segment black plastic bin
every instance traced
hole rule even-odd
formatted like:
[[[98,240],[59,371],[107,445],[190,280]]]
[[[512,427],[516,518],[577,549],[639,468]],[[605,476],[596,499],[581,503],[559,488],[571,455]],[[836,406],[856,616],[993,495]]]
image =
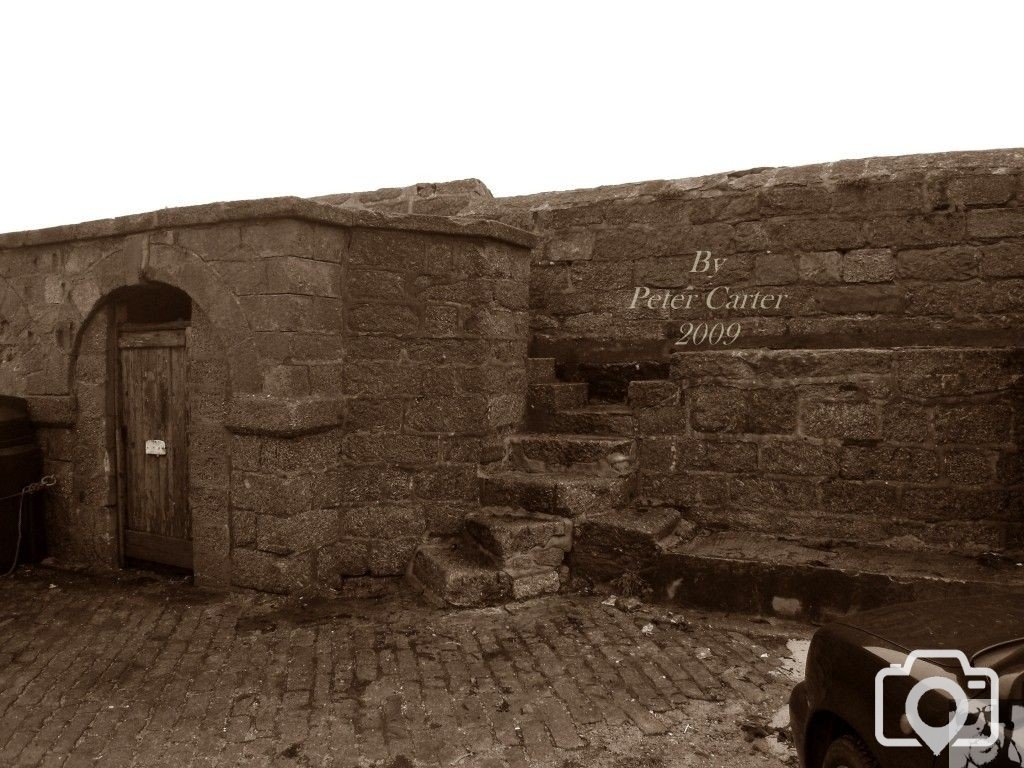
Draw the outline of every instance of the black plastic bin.
[[[26,402],[19,398],[0,395],[0,574],[6,572],[13,564],[16,554],[19,563],[36,563],[45,557],[45,532],[43,522],[43,507],[41,493],[25,493],[21,507],[21,526],[20,547],[18,532],[19,493],[24,487],[42,479],[42,456],[36,442]]]

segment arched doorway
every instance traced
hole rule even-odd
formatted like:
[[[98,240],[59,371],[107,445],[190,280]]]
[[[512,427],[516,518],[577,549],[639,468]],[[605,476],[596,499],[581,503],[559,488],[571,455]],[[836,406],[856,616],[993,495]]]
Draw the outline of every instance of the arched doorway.
[[[192,523],[189,505],[189,473],[188,330],[192,316],[192,301],[179,289],[160,284],[145,284],[117,290],[111,297],[112,325],[109,367],[113,404],[120,547],[123,564],[154,563],[192,571],[193,567]]]

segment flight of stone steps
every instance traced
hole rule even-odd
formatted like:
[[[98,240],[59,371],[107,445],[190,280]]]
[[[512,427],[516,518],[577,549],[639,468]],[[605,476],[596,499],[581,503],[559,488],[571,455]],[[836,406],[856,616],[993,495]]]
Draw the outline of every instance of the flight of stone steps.
[[[628,394],[624,402],[593,402],[588,395],[588,384],[557,381],[553,359],[530,359],[528,409],[521,431],[507,438],[503,460],[479,469],[480,510],[468,517],[461,540],[427,543],[418,550],[409,569],[409,579],[434,604],[462,607],[498,605],[558,591],[566,584],[570,574],[606,582],[632,572],[653,590],[656,599],[709,608],[821,618],[893,602],[984,593],[1024,594],[1024,568],[1014,562],[998,568],[977,563],[973,558],[947,553],[906,552],[895,549],[802,541],[792,530],[776,534],[698,528],[673,508],[651,506],[635,496],[636,428]]]
[[[456,606],[495,605],[557,591],[569,580],[568,555],[574,568],[592,569],[601,577],[613,576],[621,566],[621,556],[630,559],[638,549],[671,535],[680,519],[676,510],[637,510],[633,508],[636,457],[635,426],[632,410],[624,403],[590,403],[587,383],[558,382],[553,358],[528,359],[529,391],[524,431],[507,438],[504,458],[480,469],[480,511],[468,517],[462,541],[427,543],[418,550],[410,567],[409,578],[434,603]]]

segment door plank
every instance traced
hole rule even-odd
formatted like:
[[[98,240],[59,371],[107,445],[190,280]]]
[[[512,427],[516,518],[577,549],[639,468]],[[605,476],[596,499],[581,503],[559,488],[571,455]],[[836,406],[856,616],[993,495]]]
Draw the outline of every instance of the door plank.
[[[189,569],[193,569],[193,556],[191,542],[177,538],[161,536],[156,534],[125,530],[126,546],[128,550],[127,557]]]
[[[168,481],[170,492],[168,513],[172,526],[171,534],[187,539],[191,539],[191,517],[189,513],[187,492],[188,484],[187,461],[188,435],[187,425],[188,417],[187,401],[186,352],[184,345],[167,349],[170,370],[168,394],[169,404],[167,419]]]
[[[187,490],[187,360],[183,329],[136,332],[121,332],[117,349],[121,363],[123,436],[126,491],[124,512],[125,556],[180,566],[183,561],[182,550],[191,553],[191,524]],[[166,451],[163,455],[146,454],[146,442],[150,440],[164,440]],[[168,542],[182,542],[175,552]],[[159,546],[148,537],[158,537]]]
[[[179,330],[156,330],[125,333],[119,334],[118,343],[119,348],[152,347],[177,347],[185,345],[185,338]]]

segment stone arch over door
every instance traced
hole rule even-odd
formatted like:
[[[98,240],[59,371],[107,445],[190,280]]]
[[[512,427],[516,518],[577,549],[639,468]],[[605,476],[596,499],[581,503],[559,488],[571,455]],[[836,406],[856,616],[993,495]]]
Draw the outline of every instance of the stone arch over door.
[[[215,326],[202,307],[186,292],[164,281],[145,280],[107,292],[90,310],[76,341],[69,386],[78,404],[74,433],[72,484],[67,518],[63,523],[68,539],[64,558],[104,567],[119,567],[123,562],[124,501],[117,471],[124,457],[118,454],[117,370],[114,302],[145,286],[164,285],[184,293],[191,301],[191,315],[186,334],[188,412],[187,417],[187,499],[191,525],[192,559],[196,583],[211,586],[229,585],[230,539],[229,529],[230,437],[223,423],[232,386],[225,348]]]
[[[197,254],[180,246],[150,241],[148,234],[127,237],[125,246],[104,256],[89,272],[86,278],[92,284],[79,293],[86,298],[77,304],[83,319],[72,352],[72,359],[77,358],[82,331],[94,313],[103,306],[111,294],[120,289],[151,283],[165,284],[184,292],[203,313],[223,350],[230,381],[230,391],[234,393],[259,393],[262,388],[262,378],[255,340],[247,319],[237,299],[217,271]],[[69,371],[69,391],[74,366]]]

